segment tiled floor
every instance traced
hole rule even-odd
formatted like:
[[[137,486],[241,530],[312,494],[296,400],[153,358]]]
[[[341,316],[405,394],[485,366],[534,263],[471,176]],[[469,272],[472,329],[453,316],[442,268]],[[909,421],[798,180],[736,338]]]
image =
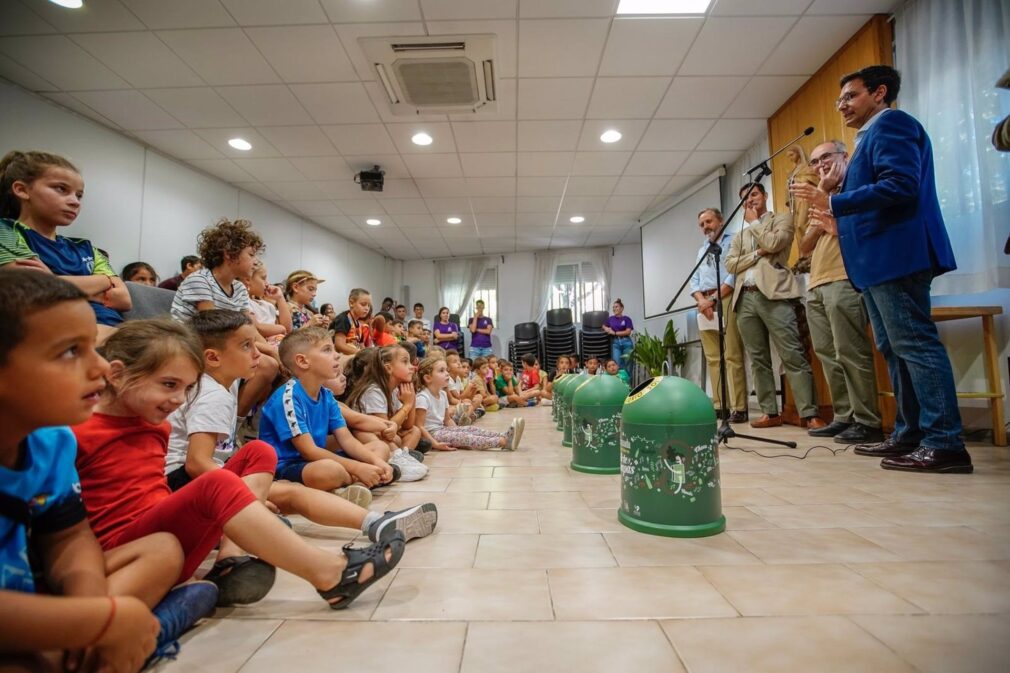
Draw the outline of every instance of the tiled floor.
[[[308,584],[281,572],[273,592],[255,607],[224,610],[186,637],[180,658],[159,668],[170,673],[362,671],[372,673],[678,672],[967,672],[1010,671],[1010,450],[974,445],[975,475],[925,476],[881,471],[873,459],[815,451],[807,460],[769,459],[724,448],[720,451],[726,533],[704,539],[669,539],[634,533],[617,522],[618,476],[587,476],[568,470],[570,451],[562,448],[548,408],[523,410],[528,429],[518,453],[429,453],[430,477],[423,482],[393,486],[374,505],[389,510],[429,501],[440,507],[438,533],[410,544],[399,567],[345,612],[329,611]],[[800,452],[734,440],[731,444],[769,454],[799,453],[814,443],[798,428],[768,430],[771,437],[796,439]],[[337,548],[354,534],[295,521],[297,530],[322,546]],[[505,427],[516,412],[502,411],[481,421],[487,427]]]

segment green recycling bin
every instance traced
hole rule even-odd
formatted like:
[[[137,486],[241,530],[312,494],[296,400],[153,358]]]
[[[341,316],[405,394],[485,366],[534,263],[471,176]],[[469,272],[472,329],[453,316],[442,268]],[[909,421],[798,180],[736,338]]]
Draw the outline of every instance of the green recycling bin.
[[[576,375],[570,373],[565,375],[563,379],[555,385],[554,392],[554,403],[557,407],[556,416],[556,429],[563,432],[564,427],[565,409],[565,399],[564,392],[567,386],[571,384]]]
[[[725,518],[722,512],[715,415],[710,398],[693,382],[674,376],[658,376],[635,388],[624,404],[621,423],[620,460],[622,494],[618,517],[622,524],[638,532],[673,537],[701,537],[717,534],[725,530]]]
[[[561,402],[561,397],[560,393],[563,388],[562,383],[570,376],[566,373],[556,377],[552,385],[552,418],[555,423],[558,430],[562,430],[559,413]]]
[[[583,384],[591,378],[589,374],[581,373],[570,377],[566,385],[562,394],[564,401],[562,412],[563,430],[562,447],[572,447],[572,431],[573,427],[572,412],[572,402],[575,391]]]
[[[606,375],[591,376],[589,380],[578,388],[573,397],[572,461],[569,466],[576,471],[597,474],[616,474],[620,472],[620,428],[622,407],[629,393],[629,387],[619,377]]]

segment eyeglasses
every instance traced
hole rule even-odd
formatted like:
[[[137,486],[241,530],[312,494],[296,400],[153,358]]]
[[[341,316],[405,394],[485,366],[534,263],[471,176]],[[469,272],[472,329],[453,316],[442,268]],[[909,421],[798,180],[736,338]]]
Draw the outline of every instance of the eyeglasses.
[[[850,91],[844,94],[835,100],[835,104],[836,108],[845,103],[849,103],[856,98],[864,93],[863,91],[855,92]]]
[[[816,158],[812,158],[809,162],[809,167],[816,167],[820,164],[824,162],[826,158],[833,155],[842,154],[842,152],[838,151],[834,151],[832,152],[827,152],[823,154]]]

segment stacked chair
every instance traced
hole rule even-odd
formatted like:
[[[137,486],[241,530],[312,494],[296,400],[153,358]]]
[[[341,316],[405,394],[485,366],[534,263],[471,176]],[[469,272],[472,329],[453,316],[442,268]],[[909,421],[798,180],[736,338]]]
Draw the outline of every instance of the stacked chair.
[[[549,372],[556,367],[556,361],[559,356],[577,352],[578,342],[577,330],[574,323],[571,310],[567,308],[548,310],[546,318],[546,326],[543,330],[543,339],[545,355],[543,364]]]
[[[449,322],[455,324],[459,331],[457,342],[457,347],[460,358],[465,357],[465,348],[464,331],[465,325],[461,324],[459,314],[450,314],[449,318]]]
[[[521,371],[521,358],[527,354],[532,354],[543,361],[542,346],[538,324],[534,322],[515,324],[514,331],[514,339],[510,340],[508,357],[517,371]]]
[[[582,329],[579,335],[579,350],[583,363],[592,357],[599,359],[601,364],[611,357],[611,336],[604,332],[602,328],[609,315],[607,311],[591,311],[582,314]]]

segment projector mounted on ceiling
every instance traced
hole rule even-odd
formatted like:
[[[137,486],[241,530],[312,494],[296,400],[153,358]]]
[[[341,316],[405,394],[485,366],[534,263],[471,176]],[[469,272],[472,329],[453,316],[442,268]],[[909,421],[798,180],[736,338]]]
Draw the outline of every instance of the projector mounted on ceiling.
[[[392,113],[401,116],[428,114],[492,113],[497,112],[497,74],[494,54],[495,34],[463,36],[358,38],[368,61],[373,64],[377,77],[388,97]]]

